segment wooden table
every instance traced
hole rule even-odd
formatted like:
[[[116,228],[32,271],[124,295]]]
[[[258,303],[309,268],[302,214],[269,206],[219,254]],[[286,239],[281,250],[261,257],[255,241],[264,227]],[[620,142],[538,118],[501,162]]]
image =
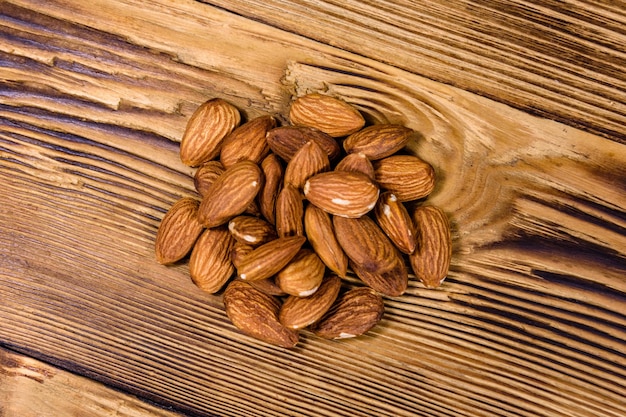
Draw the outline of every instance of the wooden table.
[[[359,1],[5,0],[0,3],[0,399],[0,416],[168,416],[172,415],[265,416],[624,416],[626,381],[626,2],[597,0],[463,1]],[[185,264],[165,268],[154,261],[153,246],[156,229],[166,210],[181,196],[193,196],[192,170],[179,162],[178,145],[190,113],[207,98],[221,97],[240,107],[247,118],[269,113],[284,116],[293,97],[314,91],[339,96],[354,104],[372,122],[398,122],[420,131],[424,137],[413,149],[436,168],[439,183],[430,200],[445,209],[453,224],[454,255],[450,273],[441,289],[427,290],[413,278],[405,296],[385,299],[386,313],[380,325],[362,338],[327,342],[305,333],[295,350],[274,348],[241,335],[226,319],[220,296],[204,294],[192,284]]]

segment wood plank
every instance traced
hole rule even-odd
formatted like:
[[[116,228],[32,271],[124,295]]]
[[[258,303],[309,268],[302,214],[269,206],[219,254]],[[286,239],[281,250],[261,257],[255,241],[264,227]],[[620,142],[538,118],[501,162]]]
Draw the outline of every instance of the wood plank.
[[[93,1],[14,1],[0,4],[0,86],[0,324],[0,344],[185,413],[231,416],[264,415],[413,415],[621,416],[626,388],[626,279],[626,148],[622,144],[553,121],[538,118],[474,94],[424,78],[403,69],[335,48],[197,2]],[[153,241],[160,218],[177,198],[194,195],[190,169],[179,163],[177,142],[193,109],[206,98],[220,95],[242,108],[248,116],[269,112],[284,116],[291,96],[317,90],[347,98],[371,120],[400,122],[421,131],[423,138],[411,148],[435,166],[440,182],[431,200],[445,209],[454,223],[454,258],[451,273],[442,288],[429,291],[413,279],[406,296],[386,299],[386,315],[380,326],[362,338],[333,342],[306,335],[295,351],[272,348],[241,335],[226,319],[219,296],[206,295],[193,286],[185,264],[165,268],[154,261]]]
[[[563,1],[544,0],[504,1],[445,0],[414,2],[398,0],[377,1],[243,0],[201,0],[242,15],[375,60],[509,104],[530,113],[558,120],[564,123],[622,141],[626,140],[626,4],[622,1],[571,0]]]

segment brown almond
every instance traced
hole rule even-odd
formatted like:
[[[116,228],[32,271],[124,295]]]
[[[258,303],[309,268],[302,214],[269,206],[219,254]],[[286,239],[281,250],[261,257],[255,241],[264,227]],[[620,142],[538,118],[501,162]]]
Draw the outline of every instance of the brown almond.
[[[312,204],[308,204],[305,210],[304,217],[304,225],[307,238],[314,250],[326,266],[340,277],[345,278],[347,273],[348,259],[336,238],[330,215],[328,213]]]
[[[413,220],[416,226],[417,231],[417,247],[414,253],[409,256],[411,267],[415,274],[426,287],[433,288],[438,287],[446,277],[448,273],[451,261],[452,253],[451,233],[449,221],[445,213],[439,208],[435,206],[419,206],[413,213]]]
[[[408,211],[404,204],[398,200],[396,196],[391,192],[388,191],[381,194],[374,210],[375,217],[378,224],[385,233],[400,251],[407,254],[412,254],[416,246],[415,227]]]
[[[288,295],[275,283],[275,277],[271,277],[265,279],[253,281],[245,281],[250,283],[254,287],[269,295],[278,296],[280,297]]]
[[[287,294],[302,297],[307,297],[315,293],[319,287],[323,279],[325,270],[325,266],[316,253],[310,249],[304,248],[299,251],[287,265],[276,274],[275,280],[277,285]]]
[[[365,333],[375,326],[382,318],[384,311],[384,303],[382,297],[370,288],[353,288],[339,297],[327,313],[321,319],[310,328],[317,336],[328,339],[338,339],[356,337]]]
[[[189,272],[193,281],[198,287],[204,291],[212,294],[218,292],[231,277],[233,276],[235,269],[231,260],[231,252],[235,241],[225,226],[209,229],[204,231],[196,243],[192,251],[189,263]]]
[[[236,269],[238,269],[240,264],[246,255],[250,253],[255,248],[247,243],[243,243],[236,240],[232,249],[230,258],[232,262]]]
[[[386,296],[395,297],[402,295],[406,290],[408,286],[408,270],[402,258],[397,258],[393,266],[375,271],[371,271],[358,265],[354,262],[350,262],[350,266],[359,279],[376,291]]]
[[[368,271],[375,272],[379,272],[388,270],[394,267],[402,257],[393,244],[371,217],[365,216],[358,218],[346,218],[334,216],[333,223],[336,237],[347,256],[354,263]]]
[[[281,305],[278,299],[255,288],[247,282],[236,280],[228,284],[223,297],[226,314],[234,325],[245,334],[267,343],[286,348],[293,348],[298,342],[298,332],[288,329],[279,322],[278,316]]]
[[[326,133],[332,137],[340,137],[348,135],[361,129],[365,125],[365,120],[358,110],[344,100],[330,96],[317,93],[311,93],[298,98],[292,103],[289,114],[289,118],[292,124],[312,127],[320,130]]]
[[[262,188],[258,195],[257,199],[260,211],[263,217],[272,224],[275,224],[275,201],[282,187],[284,175],[284,171],[281,163],[279,159],[275,154],[271,153],[261,162],[261,169],[265,180]]]
[[[199,208],[199,221],[207,228],[218,226],[227,222],[232,218],[242,213],[248,208],[255,198],[262,186],[262,174],[258,165],[250,161],[243,161],[237,163],[226,169],[222,175],[218,177],[209,189],[207,194],[203,199]]]
[[[264,243],[266,243],[278,237],[273,225],[261,218],[255,216],[245,215],[241,215],[235,217],[228,222],[228,229],[235,239],[240,242],[253,246],[258,246]]]
[[[302,236],[291,236],[277,239],[264,244],[256,248],[243,257],[239,262],[237,269],[237,273],[241,279],[252,281],[268,278],[274,275],[287,265],[298,252],[307,239]]]
[[[276,119],[272,116],[267,115],[255,118],[234,129],[224,140],[220,152],[220,162],[227,168],[235,163],[245,160],[249,160],[259,164],[270,152],[270,148],[267,142],[266,137],[268,131],[276,126]]]
[[[223,140],[241,122],[241,116],[238,109],[223,99],[216,98],[208,101],[199,106],[192,115],[188,122],[180,144],[180,154],[181,160],[185,165],[192,166],[198,166],[205,162],[213,159],[217,157],[220,151]]]
[[[335,167],[335,171],[361,172],[373,181],[375,179],[374,168],[371,162],[364,153],[352,153],[347,155],[339,161]]]
[[[279,237],[294,236],[304,236],[304,231],[303,220],[304,210],[302,197],[300,191],[288,183],[281,190],[276,200],[275,206],[276,230]]]
[[[372,210],[374,207],[378,198],[379,190],[378,186],[373,182],[364,174],[359,172],[333,171],[318,174],[313,176],[307,180],[303,188],[304,195],[309,201],[318,207],[336,216],[349,217],[360,217]]]
[[[215,181],[225,170],[221,162],[215,160],[204,162],[197,170],[194,175],[194,184],[195,188],[202,197],[206,196],[210,187]]]
[[[304,126],[282,126],[270,130],[267,135],[266,139],[272,151],[286,162],[290,161],[297,151],[306,143],[310,141],[316,142],[327,154],[331,161],[337,158],[341,154],[341,149],[336,139],[317,129]]]
[[[284,178],[285,184],[289,184],[301,190],[308,178],[318,173],[330,170],[330,162],[328,156],[318,144],[310,140],[301,147],[287,164]]]
[[[375,172],[375,180],[382,189],[390,191],[396,196],[398,200],[403,202],[415,200],[428,196],[433,191],[435,184],[435,175],[432,166],[414,155],[393,155],[374,162]]]
[[[155,240],[155,254],[157,261],[161,264],[171,264],[180,260],[186,256],[190,251],[203,230],[203,226],[198,222],[198,212],[199,202],[193,198],[185,197],[176,202],[168,211],[160,223]]]
[[[344,150],[348,153],[362,153],[366,155],[369,160],[377,160],[394,154],[406,146],[410,139],[415,136],[415,132],[411,129],[401,125],[391,124],[379,124],[366,127],[352,134],[344,140],[343,145]]]
[[[317,291],[313,295],[306,297],[289,296],[285,301],[282,306],[279,313],[279,320],[285,327],[296,330],[304,328],[318,321],[331,307],[337,298],[341,287],[341,279],[336,275],[327,275],[323,280]]]

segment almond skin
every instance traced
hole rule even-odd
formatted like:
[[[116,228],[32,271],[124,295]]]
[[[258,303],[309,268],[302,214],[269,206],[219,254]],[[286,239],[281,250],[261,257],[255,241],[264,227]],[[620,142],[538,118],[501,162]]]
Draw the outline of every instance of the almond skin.
[[[379,195],[379,187],[374,183],[364,174],[359,172],[332,171],[322,173],[315,175],[307,180],[303,188],[304,195],[311,203],[333,215],[353,218],[360,217],[372,210],[375,205]]]
[[[415,134],[413,130],[402,125],[388,124],[379,124],[366,127],[352,134],[344,140],[343,145],[346,152],[351,153],[363,153],[371,160],[377,160],[394,154],[406,146],[406,145]]]
[[[271,148],[267,142],[266,137],[268,131],[276,126],[276,119],[271,116],[261,116],[251,120],[236,128],[224,139],[220,153],[220,162],[227,168],[236,163],[245,160],[249,160],[259,164],[269,153]]]
[[[297,125],[313,127],[322,131],[333,137],[339,137],[346,136],[359,130],[364,126],[365,120],[358,110],[343,100],[333,97],[316,93],[312,93],[297,98],[292,104],[290,109],[289,118],[292,124]]]
[[[161,264],[171,264],[180,260],[186,256],[191,250],[196,241],[202,232],[203,227],[198,220],[198,212],[199,202],[193,198],[185,197],[176,202],[165,215],[160,224],[157,233],[155,243],[155,254],[157,261]]]
[[[403,203],[399,201],[393,193],[389,192],[383,192],[380,196],[376,206],[374,209],[375,218],[378,224],[385,233],[400,251],[406,254],[411,254],[415,250],[416,244],[416,236],[415,227],[408,211]]]
[[[221,162],[214,160],[203,163],[196,171],[194,175],[194,185],[197,192],[203,197],[207,195],[211,186],[225,170]]]
[[[251,205],[262,186],[262,174],[258,165],[250,161],[243,161],[237,163],[226,169],[222,175],[216,179],[209,189],[207,194],[203,199],[199,208],[199,221],[207,228],[218,226],[227,222],[232,218],[242,213]]]
[[[329,311],[321,319],[310,328],[317,336],[328,339],[340,339],[360,336],[368,331],[380,321],[384,312],[384,305],[382,297],[372,289],[363,287],[365,288],[356,288],[348,291],[339,297]]]
[[[337,171],[360,172],[364,174],[373,181],[375,178],[374,168],[371,161],[369,160],[365,154],[358,152],[360,153],[352,153],[347,155],[339,161],[335,167],[336,172]]]
[[[298,189],[302,188],[308,178],[318,173],[330,170],[330,162],[328,156],[318,144],[310,140],[302,146],[288,163],[286,167],[284,180],[285,184],[289,184]]]
[[[276,230],[279,237],[294,236],[304,236],[304,231],[303,221],[304,209],[302,197],[300,191],[288,183],[280,192],[275,203]]]
[[[236,327],[245,334],[267,343],[286,348],[293,348],[298,342],[298,332],[288,329],[279,322],[278,317],[281,305],[278,299],[255,288],[247,282],[236,280],[228,285],[224,293],[223,299],[227,316]]]
[[[278,237],[272,224],[256,216],[244,215],[240,215],[230,220],[228,224],[228,229],[234,238],[239,242],[254,246],[258,246],[268,242]]]
[[[406,290],[408,286],[408,270],[402,258],[398,258],[392,267],[374,271],[367,270],[351,261],[350,266],[355,273],[363,282],[376,291],[386,296],[395,297],[402,295]]]
[[[309,242],[315,251],[326,266],[340,277],[345,278],[347,273],[348,259],[336,238],[330,215],[312,204],[308,204],[305,210],[304,219],[305,232]]]
[[[291,296],[286,299],[281,308],[279,314],[279,321],[287,328],[296,330],[304,328],[318,321],[330,308],[337,298],[341,287],[341,279],[335,275],[328,275],[323,280],[317,291],[312,295],[308,297],[303,297]]]
[[[325,266],[316,253],[309,249],[304,248],[300,250],[286,266],[278,272],[275,278],[276,283],[286,294],[302,297],[307,297],[315,293],[319,287],[323,279],[325,270]]]
[[[447,276],[451,262],[452,252],[452,248],[450,224],[446,215],[441,209],[435,206],[421,206],[415,209],[412,217],[418,231],[417,242],[417,247],[414,253],[409,256],[409,258],[412,270],[425,286],[429,288],[435,288],[439,286]]]
[[[235,241],[224,225],[218,228],[206,229],[202,234],[196,243],[192,251],[189,263],[190,276],[195,284],[204,291],[212,294],[218,292],[231,277],[233,276],[235,269],[231,260],[231,252]]]
[[[327,154],[331,161],[336,159],[341,154],[341,149],[336,139],[321,131],[312,127],[300,126],[282,126],[270,130],[267,135],[266,139],[272,151],[288,163],[298,150],[306,143],[310,141],[316,142]]]
[[[302,236],[291,236],[273,240],[256,248],[247,254],[238,262],[237,273],[242,280],[247,280],[251,281],[264,279],[273,276],[289,263],[298,252],[307,239]]]
[[[415,200],[426,197],[433,191],[435,184],[435,175],[432,166],[414,155],[393,155],[374,162],[375,174],[375,180],[382,189],[390,191],[396,196],[398,200],[403,202]]]
[[[180,157],[182,162],[186,165],[194,167],[200,165],[205,162],[216,158],[220,151],[223,140],[241,122],[241,116],[238,109],[223,99],[216,98],[208,101],[199,106],[192,115],[188,122],[180,144]]]
[[[272,153],[265,158],[261,164],[261,169],[265,180],[262,188],[257,198],[259,209],[263,217],[272,224],[275,224],[275,201],[282,187],[284,175],[284,171],[281,163],[278,157]]]

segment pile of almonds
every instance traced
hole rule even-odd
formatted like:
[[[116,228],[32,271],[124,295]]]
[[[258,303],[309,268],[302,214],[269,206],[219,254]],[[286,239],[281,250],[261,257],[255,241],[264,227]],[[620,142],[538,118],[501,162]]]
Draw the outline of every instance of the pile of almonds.
[[[201,289],[212,294],[224,289],[223,299],[227,316],[243,333],[281,347],[294,347],[298,342],[298,331],[306,328],[319,337],[333,339],[358,336],[368,331],[381,320],[384,309],[383,296],[401,296],[408,287],[409,268],[426,287],[437,287],[447,275],[451,256],[451,237],[448,219],[441,209],[423,202],[435,186],[434,168],[418,157],[402,151],[417,135],[412,129],[396,124],[376,124],[367,126],[359,111],[341,99],[315,93],[299,97],[290,105],[289,125],[279,126],[273,116],[259,116],[242,124],[239,109],[221,99],[212,99],[201,105],[190,118],[180,146],[181,161],[190,167],[198,167],[193,181],[202,201],[186,197],[174,204],[162,220],[156,238],[156,260],[162,264],[172,264],[188,256],[191,279]],[[365,285],[344,285],[348,270],[352,271]]]

